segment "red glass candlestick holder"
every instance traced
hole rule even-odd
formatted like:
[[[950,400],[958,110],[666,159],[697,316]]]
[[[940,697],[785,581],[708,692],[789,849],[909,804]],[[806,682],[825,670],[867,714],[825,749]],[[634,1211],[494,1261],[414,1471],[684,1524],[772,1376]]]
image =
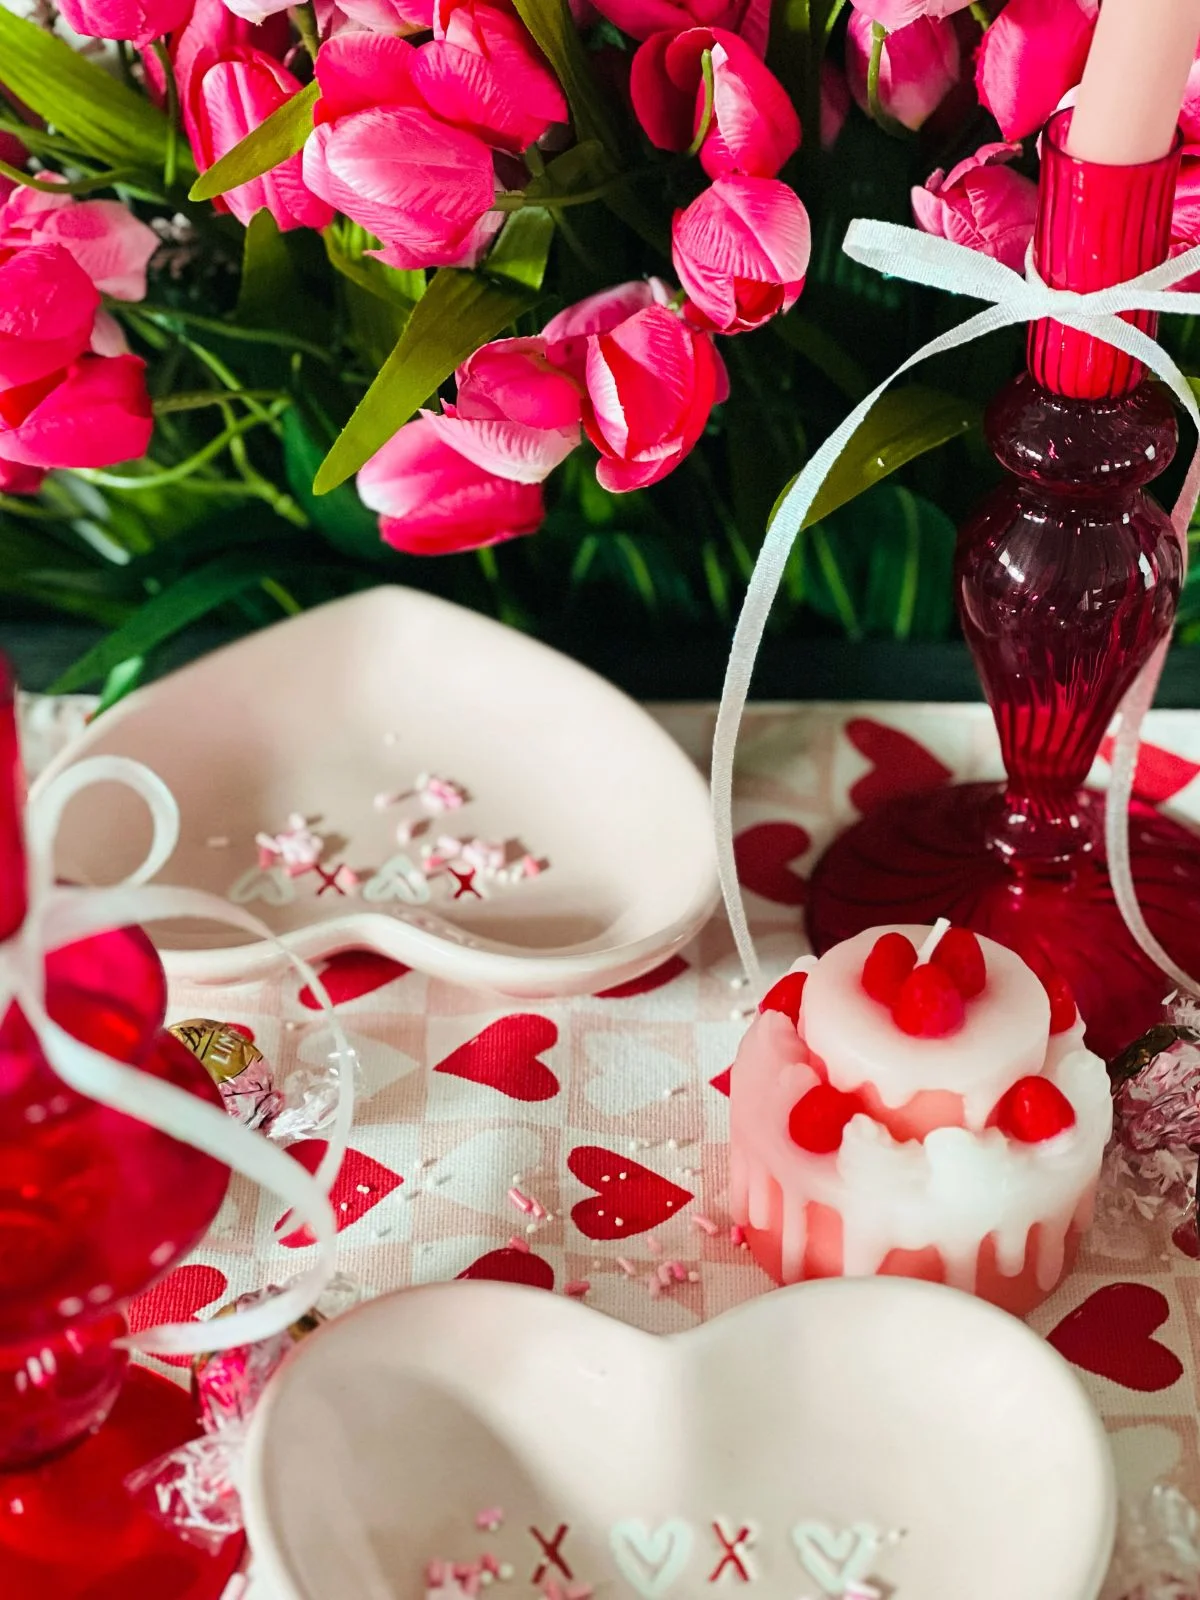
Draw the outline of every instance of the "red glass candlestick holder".
[[[1007,779],[1003,786],[973,784],[905,798],[878,808],[834,842],[814,872],[808,906],[809,931],[818,952],[872,925],[949,917],[1058,968],[1076,993],[1093,1049],[1110,1057],[1159,1017],[1167,982],[1136,945],[1116,910],[1103,854],[1103,797],[1083,785],[1122,697],[1171,628],[1182,578],[1182,554],[1166,513],[1145,489],[1175,454],[1176,424],[1169,401],[1130,356],[1048,319],[1030,326],[1027,371],[1000,393],[988,409],[984,431],[1007,477],[960,530],[955,573],[958,614],[996,722]],[[1042,278],[1056,287],[1091,291],[1132,277],[1166,258],[1178,153],[1138,167],[1104,167],[1070,158],[1063,149],[1070,113],[1062,113],[1045,131],[1035,255]],[[1137,803],[1130,824],[1133,875],[1150,928],[1185,970],[1200,972],[1200,836]],[[1152,334],[1155,318],[1141,311],[1126,317]]]
[[[111,1593],[157,1600],[204,1600],[220,1594],[240,1554],[236,1539],[216,1558],[188,1547],[134,1504],[122,1485],[126,1474],[200,1431],[187,1393],[144,1370],[128,1372],[128,1357],[114,1342],[127,1331],[122,1306],[150,1285],[199,1240],[221,1204],[229,1174],[221,1164],[159,1131],[76,1094],[54,1073],[28,1020],[15,1003],[0,1020],[0,1594],[7,1600],[96,1600]],[[94,1048],[219,1106],[220,1095],[201,1065],[163,1029],[167,989],[158,955],[140,930],[127,929],[92,937],[48,955],[45,961],[45,1007],[53,1022]],[[13,683],[0,657],[0,947],[21,929],[28,907]]]

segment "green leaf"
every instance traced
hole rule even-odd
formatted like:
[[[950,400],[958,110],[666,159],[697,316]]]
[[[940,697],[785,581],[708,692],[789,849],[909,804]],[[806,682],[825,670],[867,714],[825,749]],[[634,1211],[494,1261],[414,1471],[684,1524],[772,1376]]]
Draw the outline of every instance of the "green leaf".
[[[279,325],[278,319],[300,292],[287,247],[286,236],[281,233],[270,211],[264,208],[253,215],[245,231],[242,273],[236,310],[237,322],[253,327]]]
[[[375,514],[365,508],[351,484],[344,484],[319,497],[313,494],[312,483],[325,451],[313,425],[298,406],[292,408],[284,417],[284,453],[287,482],[298,503],[308,515],[313,525],[336,550],[359,561],[380,562],[388,553],[382,543]]]
[[[301,150],[313,126],[313,108],[321,95],[316,79],[286,101],[262,123],[202,174],[191,187],[189,198],[196,201],[212,199],[265,173]]]
[[[413,308],[427,287],[425,271],[403,271],[391,267],[366,252],[379,248],[379,241],[356,224],[341,218],[323,231],[322,235],[327,257],[339,276],[341,293],[350,323],[350,339],[355,348],[374,369],[380,367],[395,346],[406,325]]]
[[[48,122],[79,151],[118,168],[131,166],[150,173],[161,172],[167,151],[168,125],[163,113],[56,36],[0,7],[0,75],[7,90]],[[180,151],[180,170],[189,174],[194,170],[186,149]]]
[[[887,637],[899,640],[945,638],[953,617],[952,569],[956,535],[952,522],[937,506],[901,487],[889,484],[873,489],[803,535],[811,555],[806,567],[805,601],[820,614],[840,623],[850,638]]]
[[[970,430],[979,420],[974,405],[925,386],[914,385],[885,393],[850,440],[823,485],[803,522],[804,528],[817,523],[917,457]],[[776,510],[796,480],[794,476],[775,503]]]
[[[553,230],[537,207],[516,213],[508,220],[483,270],[439,269],[411,316],[400,339],[319,468],[312,489],[322,495],[342,484],[376,453],[472,352],[510,327],[517,316],[534,304]]]
[[[109,673],[93,716],[98,716],[109,709],[128,694],[139,686],[145,667],[145,658],[140,656],[133,656],[115,665]]]
[[[566,0],[514,0],[518,13],[555,72],[567,98],[578,137],[582,140],[597,139],[614,156],[619,148],[619,138],[600,89],[592,72],[586,51]]]
[[[266,563],[260,551],[250,550],[228,554],[190,573],[145,602],[130,619],[81,657],[51,686],[50,693],[65,693],[80,690],[103,678],[132,656],[146,656],[149,652],[226,601],[271,575],[274,568]]]

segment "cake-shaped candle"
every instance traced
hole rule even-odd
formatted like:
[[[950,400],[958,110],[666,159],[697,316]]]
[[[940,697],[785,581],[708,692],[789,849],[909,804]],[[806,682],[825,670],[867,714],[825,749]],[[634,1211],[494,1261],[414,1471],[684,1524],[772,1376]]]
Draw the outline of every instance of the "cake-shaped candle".
[[[942,1281],[1023,1313],[1051,1292],[1069,1269],[1089,1218],[1102,1158],[1111,1128],[1111,1101],[1105,1064],[1083,1046],[1083,1027],[1070,994],[1049,968],[1039,977],[1020,956],[988,939],[942,924],[871,929],[815,958],[804,958],[767,996],[739,1051],[731,1076],[731,1208],[760,1264],[780,1282],[837,1275],[898,1274]]]

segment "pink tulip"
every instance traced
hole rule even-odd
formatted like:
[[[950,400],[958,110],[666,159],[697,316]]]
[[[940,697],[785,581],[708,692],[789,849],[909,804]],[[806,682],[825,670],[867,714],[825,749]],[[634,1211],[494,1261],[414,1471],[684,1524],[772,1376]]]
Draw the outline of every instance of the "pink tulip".
[[[878,82],[878,101],[883,114],[914,132],[920,128],[960,77],[961,54],[954,25],[947,21],[923,17],[888,35],[882,49]],[[857,10],[850,16],[846,44],[846,70],[851,93],[862,109],[869,111],[868,76],[873,44],[873,26],[869,17]]]
[[[342,26],[352,26],[374,32],[394,35],[410,32],[429,31],[433,25],[433,0],[337,0],[336,7],[330,6],[342,14]],[[328,38],[340,29],[321,24],[321,37]],[[318,21],[322,20],[318,7]]]
[[[1096,0],[1010,0],[983,36],[976,63],[976,87],[982,104],[994,116],[1007,140],[1020,139],[1038,130],[1057,107],[1065,94],[1080,81],[1098,15]]]
[[[519,154],[541,138],[552,124],[566,122],[569,114],[565,98],[556,78],[518,16],[477,0],[434,0],[434,39],[416,51],[412,78],[426,102],[440,119],[474,134],[493,147]]]
[[[21,187],[0,208],[0,247],[15,247],[26,244],[58,244],[68,251],[101,293],[125,301],[139,301],[146,296],[146,266],[160,244],[157,234],[121,203],[109,200],[77,201],[67,194],[56,195]]]
[[[384,241],[388,263],[404,269],[456,264],[471,244],[475,228],[494,203],[495,183],[491,152],[476,136],[437,122],[426,112],[410,106],[382,106],[315,127],[303,150],[303,171],[306,184],[331,205]]]
[[[139,49],[179,28],[189,16],[192,0],[60,0],[58,9],[67,25],[80,35],[129,42]]]
[[[39,491],[46,475],[45,470],[8,462],[0,454],[0,492],[12,495],[33,495]]]
[[[714,179],[734,172],[773,178],[800,144],[801,127],[791,100],[779,81],[740,37],[723,29],[694,28],[676,36],[659,32],[643,43],[633,58],[631,92],[635,112],[652,143],[663,150],[685,151],[698,133],[705,108],[703,54],[709,52],[714,83],[710,124],[698,154],[705,171]]]
[[[315,125],[334,124],[352,114],[385,106],[409,106],[432,112],[413,80],[417,51],[404,37],[351,30],[325,42],[319,50],[314,70],[321,92],[314,114]]]
[[[389,545],[412,554],[435,555],[474,549],[537,531],[545,513],[540,485],[514,482],[477,467],[443,441],[424,416],[403,426],[359,472],[356,484],[364,504],[381,515],[380,534]]]
[[[283,66],[265,54],[243,45],[205,71],[199,85],[197,166],[203,171],[236,145],[302,87]],[[295,154],[261,176],[224,193],[221,198],[232,213],[245,225],[258,210],[267,209],[283,232],[299,227],[324,228],[333,218],[333,207],[322,200],[304,181],[301,155]]]
[[[720,28],[739,33],[760,56],[765,55],[770,0],[690,0],[596,0],[597,10],[620,30],[636,39],[645,40],[659,32],[678,34],[698,26]]]
[[[820,141],[823,150],[831,150],[840,135],[849,111],[851,97],[845,74],[832,60],[827,57],[822,61],[820,91]]]
[[[583,421],[589,437],[601,453],[596,479],[609,491],[623,492],[647,486],[669,474],[693,448],[706,424],[717,395],[718,366],[710,335],[692,329],[668,308],[652,305],[627,318],[610,332],[595,334],[589,340],[586,367],[587,397]]]
[[[967,8],[972,0],[851,0],[852,5],[872,21],[879,23],[892,32],[924,17],[943,19]]]
[[[546,360],[544,341],[539,338],[512,338],[485,345],[456,371],[457,404],[443,406],[443,413],[423,412],[438,437],[479,468],[520,483],[540,483],[581,443],[581,394],[578,384]]]
[[[1021,144],[990,143],[981,148],[946,173],[939,169],[931,174],[924,187],[913,187],[911,200],[916,221],[924,231],[950,239],[997,259],[1016,270],[1023,270],[1027,248],[1032,236],[1037,207],[1037,185],[1005,164],[1021,154]]]
[[[16,136],[0,129],[0,161],[15,169],[24,169],[27,159],[27,152],[24,146]],[[15,181],[0,174],[0,202],[4,201],[14,190],[20,187]]]
[[[62,245],[51,244],[0,250],[0,386],[22,386],[39,381],[75,360],[87,349],[101,297],[89,278]]]
[[[144,378],[145,363],[133,354],[109,358],[84,354],[63,373],[16,389],[0,391],[0,457],[11,463],[36,468],[104,467],[144,455],[154,429],[151,405]]]
[[[204,119],[202,85],[206,71],[223,59],[237,59],[243,47],[281,61],[291,45],[290,27],[287,15],[280,14],[267,19],[262,26],[255,26],[235,16],[220,0],[196,0],[190,16],[182,28],[171,37],[168,48],[178,88],[182,122],[194,154],[202,152],[201,126]],[[156,53],[146,50],[141,58],[149,92],[157,105],[165,107],[166,85],[161,63]]]
[[[810,257],[811,233],[807,212],[795,192],[781,180],[737,177],[719,179],[684,211],[675,213],[672,232],[672,254],[675,267],[693,309],[707,326],[726,334],[754,329],[794,304],[802,289]]]
[[[634,280],[597,292],[556,315],[543,327],[542,336],[548,361],[574,376],[581,384],[585,379],[588,343],[591,336],[610,332],[637,312],[653,305],[669,306],[672,298],[671,290],[660,278]]]

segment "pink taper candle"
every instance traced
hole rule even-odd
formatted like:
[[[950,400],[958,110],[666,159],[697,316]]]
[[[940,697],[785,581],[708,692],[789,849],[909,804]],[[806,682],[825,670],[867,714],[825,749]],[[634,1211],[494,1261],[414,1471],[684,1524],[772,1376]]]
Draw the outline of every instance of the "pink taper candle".
[[[1115,166],[1131,166],[1160,159],[1171,149],[1186,82],[1200,39],[1200,0],[1104,0],[1079,91],[1067,143],[1067,153],[1080,160]]]

